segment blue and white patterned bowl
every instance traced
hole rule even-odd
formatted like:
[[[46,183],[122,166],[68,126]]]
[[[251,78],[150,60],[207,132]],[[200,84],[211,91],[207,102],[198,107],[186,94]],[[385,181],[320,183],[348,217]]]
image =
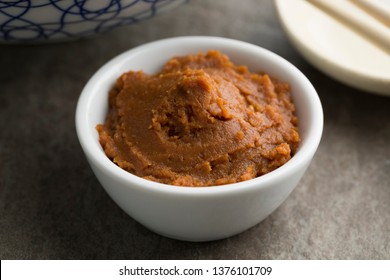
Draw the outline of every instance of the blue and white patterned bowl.
[[[150,19],[160,12],[174,8],[189,0],[6,0],[0,2],[0,42],[19,43],[37,43],[53,41],[64,41],[94,34],[124,25],[136,23],[142,20]]]

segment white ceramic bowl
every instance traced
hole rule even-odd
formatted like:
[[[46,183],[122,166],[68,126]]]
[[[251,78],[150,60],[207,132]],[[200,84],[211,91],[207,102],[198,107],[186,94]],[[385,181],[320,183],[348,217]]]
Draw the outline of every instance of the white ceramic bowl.
[[[169,10],[189,0],[158,0],[150,1],[118,0],[114,1],[110,0],[41,0],[27,1],[13,0],[11,1],[0,1],[0,42],[17,43],[37,43],[57,41],[63,41],[91,35],[114,28],[119,26],[136,23],[142,20],[149,19],[163,11]]]
[[[156,233],[172,238],[191,241],[205,241],[225,238],[239,233],[259,223],[277,208],[288,196],[302,177],[318,147],[323,130],[323,113],[320,101],[314,88],[305,76],[291,64],[277,55],[260,47],[247,43],[230,39],[211,37],[179,37],[149,43],[130,50],[114,58],[101,68],[90,80],[81,93],[76,112],[76,128],[81,145],[94,172],[104,189],[119,206],[134,219]],[[228,55],[235,64],[247,65],[251,71],[265,71],[271,75],[290,84],[300,123],[299,128],[302,141],[298,150],[291,160],[276,170],[255,179],[233,184],[209,187],[180,187],[162,184],[146,180],[124,171],[107,158],[98,141],[98,134],[95,128],[97,124],[104,122],[108,107],[107,103],[108,93],[117,78],[124,72],[130,70],[142,70],[148,73],[156,73],[168,59],[174,56],[205,52],[211,49],[216,49]]]

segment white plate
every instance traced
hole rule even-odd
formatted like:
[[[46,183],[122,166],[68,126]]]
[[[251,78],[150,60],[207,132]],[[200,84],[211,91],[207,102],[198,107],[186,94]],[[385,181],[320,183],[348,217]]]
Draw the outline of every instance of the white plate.
[[[300,53],[311,63],[316,67],[333,78],[351,86],[371,93],[375,93],[390,96],[390,53],[386,52],[352,30],[330,16],[304,0],[276,0],[276,6],[282,26],[290,39]]]

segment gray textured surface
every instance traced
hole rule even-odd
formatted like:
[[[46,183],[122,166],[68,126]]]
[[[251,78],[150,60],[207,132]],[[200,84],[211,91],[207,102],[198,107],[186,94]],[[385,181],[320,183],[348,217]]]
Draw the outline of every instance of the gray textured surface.
[[[150,21],[126,27],[88,39],[69,43],[38,46],[0,46],[0,258],[5,259],[251,259],[390,259],[390,98],[375,96],[347,87],[327,77],[308,64],[289,43],[278,22],[272,1],[253,0],[240,4],[234,0],[194,0],[187,5]],[[215,35],[243,40],[265,47],[288,59],[306,74],[317,89],[324,107],[325,123],[323,138],[312,164],[294,192],[272,215],[255,227],[237,236],[216,242],[199,243],[180,242],[162,237],[149,231],[122,212],[103,191],[86,162],[75,133],[74,120],[75,107],[79,94],[89,77],[107,60],[130,48],[156,39],[182,35]]]

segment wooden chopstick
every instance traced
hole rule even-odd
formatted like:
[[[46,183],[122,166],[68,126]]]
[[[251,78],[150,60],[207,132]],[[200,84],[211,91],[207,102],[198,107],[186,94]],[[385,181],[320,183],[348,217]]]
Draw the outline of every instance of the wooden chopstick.
[[[388,27],[351,1],[345,0],[306,0],[328,14],[354,30],[385,51],[390,54],[390,28]]]
[[[373,17],[380,21],[385,25],[390,28],[390,1],[389,4],[384,4],[383,0],[350,0],[364,10]]]

